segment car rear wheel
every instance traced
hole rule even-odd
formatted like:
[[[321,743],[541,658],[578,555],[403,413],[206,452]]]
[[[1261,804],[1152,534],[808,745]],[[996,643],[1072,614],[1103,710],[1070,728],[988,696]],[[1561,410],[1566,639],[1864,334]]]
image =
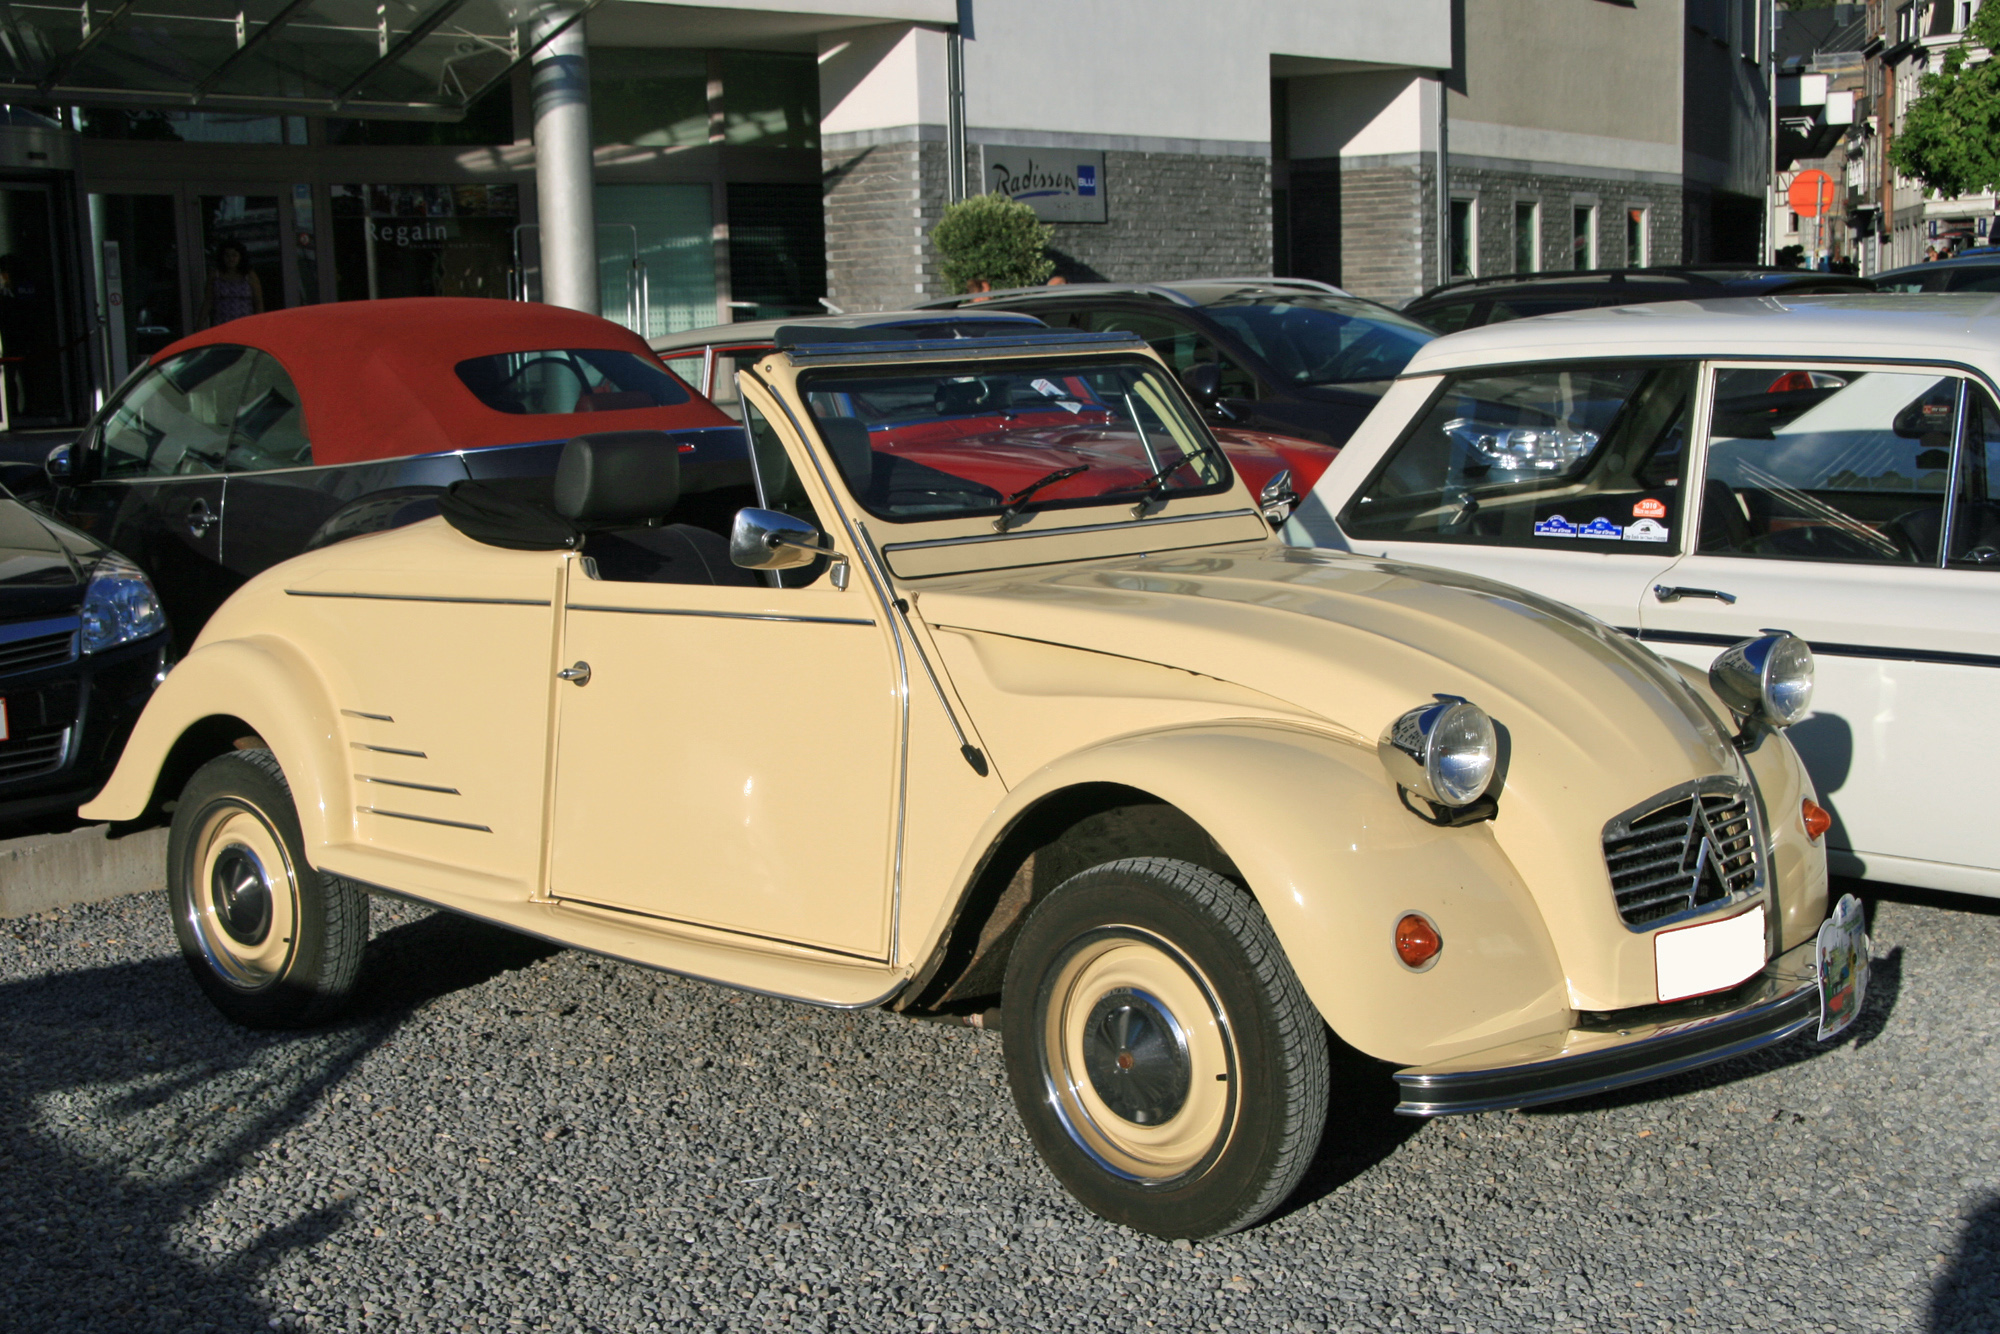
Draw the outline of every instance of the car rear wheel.
[[[1003,999],[1006,1065],[1017,1106],[1042,1157],[1075,1198],[1109,1220],[1164,1237],[1203,1237],[1249,1227],[1283,1202],[1304,1174],[1324,1129],[1329,1085],[1328,1035],[1255,901],[1225,877],[1186,862],[1143,857],[1102,864],[1062,882],[1032,911],[1010,955]]]
[[[367,897],[342,879],[318,873],[308,863],[289,786],[274,756],[265,749],[235,751],[208,762],[188,780],[175,810],[168,851],[168,886],[174,926],[185,959],[200,987],[223,1013],[237,1023],[256,1028],[297,1028],[331,1018],[352,990],[369,930]]]

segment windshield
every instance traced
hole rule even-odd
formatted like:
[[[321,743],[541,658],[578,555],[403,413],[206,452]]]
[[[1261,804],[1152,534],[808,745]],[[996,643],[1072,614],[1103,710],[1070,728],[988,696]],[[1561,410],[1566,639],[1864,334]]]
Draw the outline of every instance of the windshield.
[[[1633,550],[1627,543],[1674,545],[1673,521],[1684,471],[1687,416],[1695,375],[1689,363],[1655,364],[1535,366],[1477,372],[1450,378],[1338,521],[1350,538]]]
[[[1115,496],[1168,498],[1225,489],[1234,476],[1221,453],[1155,362],[1013,360],[992,363],[975,376],[957,370],[848,369],[811,372],[800,380],[812,417],[850,491],[871,514],[896,522],[999,513],[1017,504],[1036,510],[1098,503]]]
[[[1301,385],[1321,385],[1391,379],[1400,373],[1417,349],[1437,336],[1431,329],[1404,316],[1362,300],[1310,294],[1283,297],[1231,298],[1205,306],[1205,312],[1263,358],[1284,382]]]

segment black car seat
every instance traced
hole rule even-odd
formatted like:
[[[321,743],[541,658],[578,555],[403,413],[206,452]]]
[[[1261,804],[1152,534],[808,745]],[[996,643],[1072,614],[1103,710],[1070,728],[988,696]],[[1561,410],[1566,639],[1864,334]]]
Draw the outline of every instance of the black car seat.
[[[761,586],[757,573],[733,565],[723,536],[693,525],[664,523],[680,500],[678,443],[664,432],[634,431],[579,437],[565,443],[554,477],[455,482],[438,504],[451,526],[479,541],[514,549],[577,549],[592,561],[599,578],[616,581]]]

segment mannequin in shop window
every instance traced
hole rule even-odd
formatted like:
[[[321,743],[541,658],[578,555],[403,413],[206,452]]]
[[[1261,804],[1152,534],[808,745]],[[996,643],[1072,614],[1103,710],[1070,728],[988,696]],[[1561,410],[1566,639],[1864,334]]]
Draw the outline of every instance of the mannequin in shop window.
[[[249,268],[247,250],[239,241],[226,240],[217,247],[215,265],[208,277],[199,323],[204,328],[265,311],[266,306],[259,276]]]

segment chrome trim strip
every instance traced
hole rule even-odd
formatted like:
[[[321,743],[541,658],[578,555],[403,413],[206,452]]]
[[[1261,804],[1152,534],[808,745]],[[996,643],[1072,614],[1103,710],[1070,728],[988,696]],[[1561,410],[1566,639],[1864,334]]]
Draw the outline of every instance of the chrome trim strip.
[[[354,775],[356,781],[451,795],[462,795],[458,789],[452,787],[427,784],[362,775]]]
[[[462,829],[479,832],[492,832],[491,828],[484,825],[380,809],[358,804],[355,808],[357,812],[372,814],[409,821]]]
[[[395,719],[391,716],[344,708],[340,710],[342,715],[356,718],[393,723]]]
[[[1013,529],[1004,534],[982,534],[885,545],[882,550],[886,556],[903,552],[1000,542],[1023,538],[1068,536],[1109,531],[1129,531],[1141,525],[1152,527],[1200,521],[1259,516],[1253,508],[1237,509],[1142,520],[1128,519],[1117,522],[1076,526],[1043,530]]]
[[[1808,645],[1815,655],[1984,667],[2000,667],[2000,655],[1866,645],[1857,645],[1808,641]],[[1641,629],[1634,636],[1643,643],[1674,643],[1701,646],[1727,647],[1742,641],[1746,636]]]
[[[69,615],[0,624],[0,645],[62,632],[77,633],[80,627],[80,618],[75,615]],[[76,650],[72,644],[72,654]]]
[[[908,986],[909,978],[899,978],[889,990],[870,1000],[851,1003],[837,1003],[749,986],[592,947],[567,938],[532,929],[512,920],[486,914],[460,904],[358,880],[352,876],[341,877],[371,893],[419,904],[442,907],[466,917],[491,924],[568,949],[573,949],[669,975],[714,985],[738,992],[806,1004],[818,1008],[841,1011],[855,1011],[878,1008],[896,996]],[[565,905],[558,899],[549,905],[559,910]]]
[[[885,962],[882,957],[811,944],[788,938],[757,933],[640,910],[628,906],[607,904],[579,897],[557,894],[552,901],[557,904],[577,905],[634,917],[671,923],[796,948],[879,965]]]
[[[396,755],[415,758],[427,758],[426,753],[418,750],[404,749],[375,745],[359,742],[350,742],[351,748],[366,751]]]
[[[685,609],[670,609],[571,603],[564,608],[568,612],[592,612],[709,618],[777,622],[872,626],[877,623],[872,619],[809,616],[764,613],[747,613]]]
[[[287,596],[342,599],[438,603],[547,607],[551,605],[550,600],[433,595],[414,595],[286,589]]]

